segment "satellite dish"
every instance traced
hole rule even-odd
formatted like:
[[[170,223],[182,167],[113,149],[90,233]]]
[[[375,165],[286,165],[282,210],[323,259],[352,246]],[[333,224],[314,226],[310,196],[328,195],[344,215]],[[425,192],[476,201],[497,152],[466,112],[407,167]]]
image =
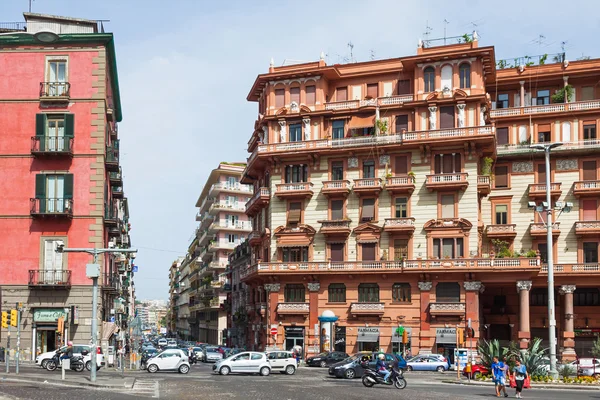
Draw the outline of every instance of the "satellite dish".
[[[55,42],[58,41],[59,37],[57,34],[51,31],[39,31],[33,35],[36,40],[40,42],[47,43]]]

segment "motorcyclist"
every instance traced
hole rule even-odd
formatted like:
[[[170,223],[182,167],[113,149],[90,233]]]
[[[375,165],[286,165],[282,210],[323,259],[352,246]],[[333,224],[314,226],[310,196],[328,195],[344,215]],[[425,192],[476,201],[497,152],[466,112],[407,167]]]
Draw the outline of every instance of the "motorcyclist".
[[[60,360],[69,359],[71,359],[73,356],[73,344],[70,340],[69,342],[68,340],[66,349],[62,351],[62,355],[60,356]]]
[[[387,366],[385,362],[385,355],[383,354],[379,354],[378,359],[376,363],[376,369],[378,373],[384,377],[384,381],[387,382],[390,375],[391,375],[391,371],[388,371]]]

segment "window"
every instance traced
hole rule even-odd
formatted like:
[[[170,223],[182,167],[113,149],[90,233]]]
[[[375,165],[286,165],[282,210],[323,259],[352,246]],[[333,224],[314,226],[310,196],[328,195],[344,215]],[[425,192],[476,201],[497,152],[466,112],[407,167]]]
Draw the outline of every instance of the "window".
[[[336,101],[347,101],[348,97],[347,92],[348,94],[348,88],[346,87],[340,87],[336,89]]]
[[[441,204],[441,218],[455,218],[455,194],[443,194],[440,196]]]
[[[497,145],[499,146],[508,144],[509,142],[508,128],[506,127],[502,127],[504,128],[498,128],[496,129],[496,133]]]
[[[332,180],[336,181],[345,179],[344,178],[344,165],[343,161],[334,161],[331,168]]]
[[[344,125],[344,120],[334,120],[332,126],[332,135],[333,139],[340,139],[344,138],[345,134]]]
[[[304,285],[300,284],[286,284],[285,287],[284,294],[285,302],[305,302],[305,289]]]
[[[464,257],[464,242],[463,238],[433,238],[433,256],[439,259],[452,258],[460,258]]]
[[[362,261],[375,261],[376,259],[376,244],[374,243],[363,243],[361,244],[362,256]]]
[[[55,239],[44,239],[43,242],[44,259],[43,266],[43,271],[59,271],[63,269],[63,253],[57,253],[56,250],[59,240]],[[46,272],[45,280],[53,280],[55,277],[53,272]],[[57,275],[56,278],[60,278]]]
[[[538,251],[540,254],[540,259],[542,263],[547,263],[548,257],[548,247],[546,243],[538,243],[537,248],[538,246]],[[546,219],[545,214],[546,213],[541,213],[542,215],[542,219],[544,220]]]
[[[498,94],[496,105],[496,108],[499,109],[509,108],[509,95],[505,93],[503,94]]]
[[[289,127],[289,141],[291,142],[295,142],[302,141],[302,128],[301,124],[291,124]]]
[[[551,140],[551,132],[549,131],[545,131],[541,132],[538,132],[538,143],[543,143],[552,141]]]
[[[593,181],[597,180],[597,164],[595,160],[591,160],[589,161],[583,161],[582,164],[582,179],[585,181]]]
[[[584,101],[593,100],[595,99],[594,86],[588,86],[586,87],[582,87],[581,92],[582,96],[581,100]]]
[[[586,140],[596,140],[597,137],[596,132],[596,124],[584,124],[583,129],[583,139]]]
[[[538,164],[537,165],[537,170],[536,179],[537,179],[536,183],[541,183],[545,184],[546,182],[546,167],[544,163],[540,163]]]
[[[363,161],[363,178],[375,178],[375,162],[372,160],[367,160]]]
[[[447,106],[443,107],[440,107],[440,129],[450,129],[455,127],[454,106]]]
[[[343,243],[332,243],[328,246],[330,246],[330,256],[331,262],[343,262],[345,257],[344,256],[345,244]]]
[[[342,220],[344,217],[344,200],[340,199],[335,199],[337,200],[331,200],[331,219],[334,220]]]
[[[282,262],[308,262],[308,247],[287,247],[282,249]]]
[[[293,226],[297,225],[297,224],[301,223],[301,219],[302,203],[300,202],[291,202],[289,203],[288,214],[288,225]]]
[[[583,245],[583,249],[584,263],[598,263],[598,242],[584,242]]]
[[[507,188],[509,187],[508,182],[508,166],[496,166],[494,170],[494,187],[497,188]]]
[[[363,198],[362,201],[361,218],[361,222],[366,222],[371,221],[375,219],[375,199],[373,198]]]
[[[504,204],[497,204],[499,205],[495,205],[495,224],[499,225],[503,225],[508,223],[508,205]]]
[[[372,283],[363,283],[359,284],[358,291],[358,302],[379,302],[379,288],[378,284]]]
[[[585,200],[581,200],[582,206],[583,216],[583,220],[586,221],[595,221],[598,219],[597,217],[598,201],[595,199],[583,199]]]
[[[275,107],[279,108],[284,106],[285,98],[285,90],[283,89],[275,89]]]
[[[424,92],[431,92],[435,91],[435,71],[433,67],[426,67],[424,71]]]
[[[436,154],[434,158],[434,174],[445,174],[458,172],[462,172],[462,159],[460,153],[453,153],[449,154]]]
[[[300,88],[298,87],[294,87],[290,88],[290,103],[295,102],[296,104],[300,104]]]
[[[533,306],[547,306],[548,304],[548,297],[547,288],[534,288],[530,290],[530,305]]]
[[[460,302],[460,285],[456,282],[439,282],[436,286],[436,302]]]
[[[394,260],[398,261],[400,260],[407,259],[408,257],[408,240],[406,239],[395,239],[394,242]]]
[[[540,90],[538,91],[537,92],[537,97],[536,104],[539,105],[545,105],[550,104],[550,91],[548,90]]]
[[[372,98],[374,99],[378,97],[378,84],[376,83],[374,84],[367,84],[367,98]]]
[[[262,360],[263,358],[263,354],[258,354],[254,353],[252,354],[251,355],[251,360]]]
[[[411,302],[411,287],[409,283],[395,283],[392,287],[392,300],[398,302]]]
[[[228,234],[228,243],[237,243],[238,239],[238,236],[234,234]]]
[[[39,151],[61,151],[70,150],[70,140],[74,135],[74,114],[36,114],[36,138],[39,142]]]
[[[286,183],[291,183],[308,182],[308,165],[302,164],[298,165],[290,165],[286,166],[286,175],[285,179]]]
[[[408,175],[409,164],[407,155],[400,155],[395,157],[395,159],[394,172],[395,176],[403,177]]]
[[[471,79],[471,72],[470,65],[466,63],[464,63],[460,65],[459,70],[460,84],[460,88],[470,88],[471,86],[470,77]]]
[[[48,62],[48,82],[67,82],[67,60],[53,60]]]
[[[346,286],[342,283],[333,283],[328,286],[328,302],[337,302],[346,303]]]
[[[409,131],[408,130],[408,115],[404,114],[405,115],[397,115],[395,121],[395,133],[399,134],[403,132],[403,130]]]
[[[398,95],[411,94],[410,81],[411,80],[398,80],[397,87],[397,93]]]
[[[407,198],[405,197],[397,197],[395,200],[395,218],[407,218]]]
[[[580,288],[578,287],[573,294],[574,306],[600,306],[600,291],[596,288]]]
[[[39,212],[44,213],[63,213],[71,208],[71,200],[73,197],[73,174],[67,174],[53,175],[45,174],[36,174],[36,198],[39,205]]]
[[[313,86],[306,86],[305,88],[306,100],[306,104],[309,105],[314,105],[316,102],[316,86],[312,85]]]
[[[231,227],[238,225],[239,220],[239,216],[237,215],[227,215],[226,218],[226,226]]]

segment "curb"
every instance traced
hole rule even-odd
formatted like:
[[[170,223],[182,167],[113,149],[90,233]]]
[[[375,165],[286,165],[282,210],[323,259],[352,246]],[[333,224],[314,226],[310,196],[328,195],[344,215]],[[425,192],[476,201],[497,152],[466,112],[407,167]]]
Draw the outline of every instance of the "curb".
[[[41,383],[49,385],[69,387],[85,387],[101,389],[126,389],[131,390],[135,383],[136,378],[132,378],[132,380],[130,384],[126,382],[126,384],[122,386],[119,385],[87,382],[77,382],[65,380],[65,381],[48,380],[48,379],[36,377],[9,377],[4,374],[0,375],[0,382],[34,382]]]
[[[594,387],[595,386],[573,385],[564,385],[542,384],[536,384],[531,387],[535,389],[544,389],[567,390],[573,390],[596,391],[600,391],[600,386]],[[485,386],[492,387],[495,385],[491,382],[467,382],[451,380],[442,380],[442,383],[469,386]]]

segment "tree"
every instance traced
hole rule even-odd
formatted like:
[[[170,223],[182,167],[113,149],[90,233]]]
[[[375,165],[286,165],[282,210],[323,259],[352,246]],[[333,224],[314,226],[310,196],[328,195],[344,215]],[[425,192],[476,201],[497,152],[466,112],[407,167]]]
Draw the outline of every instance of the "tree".
[[[591,352],[594,357],[599,358],[600,356],[600,336],[595,342],[594,340],[593,346]]]
[[[164,315],[160,320],[160,326],[166,326],[166,318]]]

